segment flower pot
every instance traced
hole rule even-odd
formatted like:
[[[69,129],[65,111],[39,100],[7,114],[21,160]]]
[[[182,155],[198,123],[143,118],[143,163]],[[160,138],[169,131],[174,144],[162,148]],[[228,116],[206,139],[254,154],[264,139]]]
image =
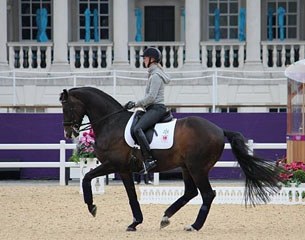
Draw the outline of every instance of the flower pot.
[[[100,163],[97,158],[81,158],[80,161],[80,192],[82,195],[82,181],[86,173],[100,165]],[[101,176],[91,180],[92,192],[94,194],[100,194],[104,193],[105,177],[106,176]]]

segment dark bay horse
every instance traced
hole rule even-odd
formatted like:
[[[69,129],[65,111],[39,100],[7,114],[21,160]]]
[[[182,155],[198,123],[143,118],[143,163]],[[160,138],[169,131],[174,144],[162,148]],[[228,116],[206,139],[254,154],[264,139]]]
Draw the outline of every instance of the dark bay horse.
[[[154,171],[159,172],[181,167],[185,188],[184,195],[167,208],[161,221],[161,229],[169,224],[169,218],[185,205],[200,192],[203,201],[196,219],[192,225],[186,227],[185,230],[189,231],[201,229],[205,222],[215,195],[208,178],[208,174],[220,157],[224,149],[225,137],[229,141],[233,152],[245,176],[245,202],[254,205],[260,202],[268,202],[270,194],[276,193],[279,189],[279,173],[281,169],[277,168],[272,162],[251,155],[243,137],[240,133],[224,130],[212,123],[202,118],[196,117],[189,117],[178,120],[175,128],[174,143],[173,147],[167,150],[152,150],[153,155],[157,160],[157,166]],[[98,89],[90,87],[82,87],[63,91],[60,96],[63,110],[65,137],[70,138],[78,133],[83,117],[87,114],[96,137],[95,153],[102,164],[85,175],[82,184],[84,199],[90,213],[95,217],[97,208],[94,204],[91,186],[91,180],[96,177],[113,173],[119,173],[126,190],[133,216],[133,222],[128,226],[127,231],[135,231],[137,226],[142,223],[143,217],[136,193],[132,175],[132,171],[140,171],[142,167],[141,163],[142,157],[139,150],[134,150],[128,146],[124,139],[124,129],[132,113],[124,109],[115,99]],[[134,164],[133,155],[138,159],[138,164]]]

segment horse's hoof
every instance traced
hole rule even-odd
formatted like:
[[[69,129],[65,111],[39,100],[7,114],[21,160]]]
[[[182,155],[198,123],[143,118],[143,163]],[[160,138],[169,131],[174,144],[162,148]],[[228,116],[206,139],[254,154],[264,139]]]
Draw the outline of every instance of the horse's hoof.
[[[90,210],[90,214],[91,213],[93,217],[95,217],[97,212],[97,206],[95,205],[94,204]]]
[[[136,227],[138,225],[143,222],[141,220],[141,222],[134,220],[132,224],[131,224],[127,227],[126,231],[136,231],[137,230]]]
[[[160,225],[160,229],[167,227],[170,223],[169,218],[166,216],[164,216],[161,221]]]
[[[137,230],[135,227],[129,226],[128,226],[126,230],[126,231],[131,232],[132,231],[133,232]]]
[[[198,231],[190,225],[189,225],[185,227],[184,226],[184,230],[189,232],[196,231]]]

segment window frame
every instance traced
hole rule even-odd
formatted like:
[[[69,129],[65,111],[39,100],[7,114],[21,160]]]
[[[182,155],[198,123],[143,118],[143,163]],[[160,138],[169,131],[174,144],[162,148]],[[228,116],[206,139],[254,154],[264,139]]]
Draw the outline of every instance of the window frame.
[[[285,40],[296,40],[300,39],[300,10],[301,8],[300,3],[301,5],[300,0],[284,0],[286,1],[280,0],[267,0],[265,3],[265,12],[264,10],[265,16],[265,22],[264,26],[265,26],[264,30],[266,35],[266,40],[268,40],[268,9],[269,9],[268,5],[271,3],[275,3],[276,7],[275,11],[273,14],[273,21],[275,18],[275,23],[273,23],[272,28],[276,31],[273,35],[273,40],[275,40],[275,41],[280,39],[279,35],[279,31],[278,18],[277,10],[279,7],[279,2],[285,2],[286,7],[285,8],[286,12],[285,17]],[[294,1],[297,5],[296,8],[296,12],[295,14],[291,12],[287,14],[288,3],[294,3]],[[288,17],[290,15],[296,15],[296,25],[286,25],[289,24]],[[288,36],[288,32],[289,26],[291,27],[289,28],[296,28],[296,37],[294,38]]]
[[[97,4],[98,6],[98,13],[99,23],[98,21],[99,26],[98,31],[99,29],[99,37],[100,41],[107,41],[111,39],[111,13],[110,15],[111,7],[111,1],[107,0],[96,0],[92,1],[84,0],[78,0],[77,5],[77,11],[76,16],[77,14],[77,37],[78,41],[83,41],[85,38],[85,34],[82,39],[81,33],[82,29],[84,32],[85,28],[85,25],[81,26],[81,17],[84,18],[84,13],[80,13],[80,5],[83,4],[87,4],[90,10],[90,17],[91,21],[90,30],[90,39],[93,40],[94,38],[94,28],[92,22],[93,16],[93,12],[90,8],[90,4]],[[104,4],[108,4],[108,12],[107,14],[103,13],[104,14],[100,13],[101,5]],[[100,19],[106,16],[108,17],[108,26],[101,26]],[[108,38],[101,38],[101,30],[108,30]]]
[[[46,5],[46,4],[50,6],[47,8],[51,11],[48,11],[48,24],[46,29],[47,33],[47,37],[51,42],[53,37],[52,30],[53,21],[52,23],[53,14],[53,7],[52,0],[22,0],[20,1],[19,2],[19,27],[20,25],[19,32],[19,37],[20,41],[37,41],[36,36],[34,36],[35,31],[37,32],[38,28],[37,28],[35,20],[33,22],[33,18],[34,20],[36,16],[36,13],[33,13],[33,4],[39,4],[41,8]],[[26,13],[26,14],[22,13],[23,5],[24,4],[29,4],[30,6],[30,13]],[[28,26],[23,26],[23,17],[29,17],[30,19],[30,25]],[[30,38],[28,39],[23,38],[23,31],[25,30],[30,30]]]
[[[214,36],[210,36],[210,31],[214,31],[214,11],[210,13],[210,8],[211,4],[217,4],[217,8],[219,8],[220,10],[220,40],[238,40],[239,36],[238,35],[238,25],[239,11],[242,5],[241,4],[241,0],[208,0],[207,3],[207,36],[208,40],[214,40]],[[231,13],[230,10],[230,5],[237,3],[237,13]],[[222,13],[220,8],[221,3],[222,4],[226,4],[227,6],[227,13]],[[233,16],[237,17],[237,24],[235,25],[231,25],[230,22],[230,17],[234,17]],[[221,24],[221,18],[226,17],[227,26],[222,25]],[[236,37],[231,37],[231,34],[230,29],[235,29],[236,31]],[[225,38],[223,37],[221,33],[225,28],[227,37]],[[213,19],[213,23],[211,25],[210,22],[211,19]]]

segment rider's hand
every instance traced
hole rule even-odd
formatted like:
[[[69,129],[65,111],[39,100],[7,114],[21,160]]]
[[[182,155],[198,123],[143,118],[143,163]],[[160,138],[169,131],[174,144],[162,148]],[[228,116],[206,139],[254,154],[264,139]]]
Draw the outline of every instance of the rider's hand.
[[[130,101],[124,105],[124,108],[128,110],[134,108],[135,106],[135,102],[131,101]]]

